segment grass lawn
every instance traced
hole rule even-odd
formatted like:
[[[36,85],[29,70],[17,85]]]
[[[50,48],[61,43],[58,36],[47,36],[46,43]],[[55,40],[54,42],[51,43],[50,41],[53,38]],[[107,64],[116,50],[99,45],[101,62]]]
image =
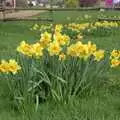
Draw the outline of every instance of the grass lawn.
[[[10,108],[9,105],[9,101],[3,99],[2,97],[4,93],[5,88],[1,86],[4,84],[0,82],[0,108],[1,106],[0,113],[0,120],[120,120],[120,89],[115,91],[118,91],[116,92],[112,92],[105,89],[100,91],[95,95],[88,98],[87,97],[80,100],[76,97],[76,102],[73,104],[66,105],[56,104],[52,102],[44,103],[40,105],[39,106],[38,112],[33,114],[32,117],[28,118],[29,117],[22,116],[18,113],[14,113]],[[37,40],[38,36],[30,30],[30,27],[36,22],[7,22],[3,23],[0,23],[0,57],[1,59],[6,58],[11,58],[11,56],[15,57],[15,52],[16,48],[20,42],[20,41],[24,40],[29,42],[33,42]],[[97,17],[102,16],[100,15],[111,16],[120,16],[120,15],[119,11],[106,11],[102,13],[101,12],[93,11],[73,11],[65,12],[58,11],[60,12],[54,12],[52,16],[54,18],[54,22],[57,23],[79,22],[82,22],[97,21]],[[94,36],[84,37],[85,41],[91,40],[91,41],[95,43],[101,48],[103,48],[109,51],[115,48],[120,49],[120,33],[119,35],[120,30],[118,30],[114,35],[106,36]],[[120,70],[115,70],[113,75],[116,79],[120,80]],[[51,14],[48,12],[44,13],[40,13],[42,14],[39,17],[47,17],[45,18],[51,17]],[[86,16],[84,15],[88,15],[92,17],[89,19],[83,18]],[[74,20],[79,17],[80,18],[76,21]]]

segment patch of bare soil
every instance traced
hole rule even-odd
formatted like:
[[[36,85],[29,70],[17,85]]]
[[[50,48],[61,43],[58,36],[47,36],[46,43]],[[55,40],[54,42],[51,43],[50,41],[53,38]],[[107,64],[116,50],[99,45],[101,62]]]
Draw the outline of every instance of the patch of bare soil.
[[[27,10],[23,11],[19,11],[10,13],[6,13],[4,17],[7,18],[26,18],[38,15],[40,13],[45,11],[42,11],[30,10]],[[3,14],[1,12],[0,14],[0,18],[3,18]]]

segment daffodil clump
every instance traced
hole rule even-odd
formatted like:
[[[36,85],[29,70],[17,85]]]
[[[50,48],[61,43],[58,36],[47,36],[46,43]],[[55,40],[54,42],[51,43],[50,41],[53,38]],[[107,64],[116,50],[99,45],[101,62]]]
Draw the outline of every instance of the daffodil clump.
[[[18,63],[13,59],[8,60],[10,61],[3,60],[1,61],[0,66],[0,73],[8,73],[6,74],[10,73],[15,74],[19,71],[21,70],[20,64],[19,66]]]
[[[54,35],[52,40],[52,34],[47,32],[45,32],[42,34],[41,35],[40,41],[36,42],[38,43],[33,44],[29,44],[24,41],[23,41],[19,44],[21,45],[17,47],[17,51],[29,57],[38,57],[43,56],[43,51],[45,50],[49,51],[49,52],[51,56],[55,55],[59,55],[59,54],[61,51],[62,50],[62,46],[65,46],[69,44],[70,40],[69,36],[68,36],[64,34],[63,35],[57,31]]]
[[[72,29],[74,31],[79,32],[84,30],[89,27],[90,23],[85,23],[81,24],[71,23],[72,24],[68,24],[68,29]]]
[[[86,60],[88,58],[92,56],[94,56],[94,60],[98,61],[98,62],[104,58],[104,50],[97,50],[97,49],[96,45],[91,43],[92,42],[88,42],[88,44],[84,44],[80,42],[77,42],[77,43],[70,45],[67,50],[67,54],[73,57],[78,57],[82,58]]]
[[[43,25],[45,24],[40,25],[36,24],[32,26],[34,27],[30,28],[32,29],[30,30],[43,32],[50,31],[54,28],[55,30],[55,32],[61,32],[64,27],[65,26],[61,24],[57,24],[55,25],[51,24],[45,25],[47,24]]]
[[[43,32],[47,30],[52,29],[50,28],[54,25],[51,24],[45,25],[34,24],[32,28],[30,28],[30,30],[35,31],[39,31]]]
[[[27,56],[31,57],[35,56],[36,57],[42,56],[43,54],[43,48],[40,44],[40,43],[31,44],[31,45],[27,43],[24,41],[21,42],[19,47],[17,47],[17,51]]]
[[[116,50],[114,49],[111,53],[110,59],[111,61],[111,67],[120,67],[120,50]]]
[[[94,60],[99,62],[101,60],[104,58],[104,50],[101,50],[97,49],[96,45],[89,42],[86,44],[84,44],[80,41],[78,41],[74,43],[72,43],[71,39],[70,41],[70,37],[64,34],[61,34],[60,32],[62,28],[63,27],[57,26],[57,30],[53,36],[53,39],[51,34],[47,32],[41,34],[41,36],[40,41],[34,44],[29,44],[24,41],[21,42],[17,49],[17,51],[27,56],[32,57],[39,57],[43,56],[45,52],[43,51],[47,51],[48,52],[50,56],[59,56],[59,60],[65,60],[68,56],[75,57],[84,58],[82,59],[86,60],[90,57],[94,57]]]
[[[118,27],[120,25],[116,22],[111,22],[106,21],[102,22],[96,22],[94,25],[94,26],[99,27],[107,27],[105,28],[110,27]]]
[[[8,61],[2,60],[0,64],[0,73],[4,73],[6,74],[10,73],[14,74],[18,73],[21,69],[20,75],[15,76],[16,82],[15,84],[18,88],[15,85],[15,90],[18,89],[18,93],[15,92],[14,98],[20,98],[21,102],[18,99],[18,103],[24,103],[23,99],[29,100],[29,97],[33,101],[35,101],[36,95],[39,101],[39,98],[43,100],[52,99],[59,101],[65,102],[65,103],[75,96],[79,96],[84,94],[88,95],[92,87],[92,89],[102,84],[104,78],[110,67],[108,58],[105,50],[97,48],[96,44],[95,44],[90,41],[86,43],[84,43],[80,40],[84,37],[79,32],[75,39],[75,40],[67,34],[63,32],[64,26],[59,24],[55,26],[55,29],[50,32],[46,31],[41,33],[40,38],[36,43],[30,44],[23,40],[17,48],[17,52],[20,53],[19,59],[21,63],[21,67],[15,60],[10,60]],[[113,50],[110,57],[111,67],[116,67],[120,66],[120,50]],[[72,24],[70,29],[77,30],[85,30],[88,24],[81,25],[73,28]],[[35,25],[35,29],[40,26]],[[14,89],[13,91],[10,93],[14,93]]]
[[[21,53],[26,56],[31,57],[39,58],[46,54],[45,50],[46,51],[48,52],[50,56],[58,56],[59,60],[64,60],[68,57],[70,56],[73,57],[78,57],[83,59],[86,60],[91,57],[93,57],[95,61],[99,62],[100,61],[104,59],[105,55],[105,51],[101,49],[97,49],[97,48],[96,44],[92,44],[90,41],[86,44],[84,44],[80,41],[79,40],[73,43],[68,35],[62,34],[60,33],[62,28],[61,26],[57,26],[57,29],[54,35],[52,37],[52,34],[47,32],[42,33],[40,39],[41,40],[36,43],[33,44],[29,44],[24,41],[23,41],[19,44],[21,45],[17,47],[17,51]],[[111,53],[111,58],[110,56],[111,63],[111,67],[115,67],[120,66],[120,51],[114,50]]]
[[[70,37],[70,34],[72,38],[73,37],[77,37],[76,36],[81,34],[81,31],[86,30],[84,29],[88,28],[90,23],[79,24],[73,23],[71,23],[69,24],[62,25],[62,24],[51,25],[53,24],[47,25],[39,25],[37,24],[33,25],[32,29],[31,27],[31,30],[36,31],[40,31],[41,34],[47,31],[47,32],[51,32],[49,33],[54,32],[55,34],[60,33],[64,33]],[[67,31],[72,30],[69,32]],[[72,34],[73,33],[75,32],[75,34]]]
[[[89,58],[93,58],[95,62],[96,61],[98,62],[104,59],[105,55],[105,51],[97,48],[96,44],[91,44],[93,43],[89,42],[86,44],[82,43],[78,38],[78,41],[74,41],[74,43],[69,36],[65,34],[62,34],[61,32],[63,28],[63,26],[62,25],[58,25],[55,30],[53,36],[52,33],[45,32],[41,34],[40,39],[39,41],[33,44],[29,44],[24,41],[23,40],[17,48],[17,51],[22,54],[29,57],[34,58],[39,58],[46,55],[46,51],[49,55],[50,56],[57,56],[59,61],[65,60],[69,57],[77,57],[81,59],[87,60]],[[9,62],[2,60],[0,66],[0,72],[8,73],[10,72],[14,74],[16,74],[21,68],[17,63],[15,60],[10,60]],[[110,59],[111,63],[111,67],[115,67],[120,66],[120,51],[118,50],[113,50],[111,53]],[[81,37],[80,39],[82,39]]]
[[[114,22],[102,21],[104,22],[97,21],[99,22],[94,22],[78,23],[73,23],[75,22],[71,23],[62,25],[63,24],[54,24],[56,25],[51,24],[45,25],[40,25],[36,24],[30,29],[34,31],[39,31],[40,33],[41,34],[47,31],[48,32],[57,34],[58,33],[63,33],[67,35],[71,38],[78,38],[78,37],[80,38],[86,35],[97,35],[102,36],[100,35],[104,36],[109,35],[115,33],[115,29],[116,31],[120,26],[119,22]]]
[[[98,35],[101,36],[101,35],[105,36],[111,34],[112,33],[113,35],[113,30],[114,32],[115,33],[114,29],[115,30],[118,30],[116,29],[120,27],[120,24],[117,22],[112,22],[104,21],[102,22],[89,23],[75,24],[77,23],[68,24],[67,27],[68,31],[69,29],[73,30],[71,32],[73,31],[79,33],[77,34],[82,33],[84,35],[90,35],[88,34],[92,35],[90,34],[94,35]]]
[[[105,28],[116,28],[120,26],[119,22],[116,22],[112,21],[114,22],[104,21],[102,22],[98,22],[92,23],[86,22],[88,23],[71,23],[63,25],[61,24],[51,25],[53,24],[45,25],[37,25],[39,24],[32,25],[34,26],[30,29],[34,30],[38,30],[43,32],[48,31],[50,31],[50,29],[54,28],[56,32],[61,32],[61,31],[65,29],[63,28],[71,29],[72,31],[81,32],[79,31],[84,31],[86,29],[90,29]]]
[[[104,71],[104,67],[108,68],[104,65],[104,64],[106,60],[105,55],[105,51],[97,48],[96,44],[93,44],[90,40],[88,43],[84,43],[79,40],[75,41],[72,39],[67,35],[61,32],[62,30],[62,26],[60,25],[55,27],[57,28],[55,29],[54,34],[47,32],[42,33],[40,37],[40,40],[33,44],[29,44],[24,41],[23,40],[17,48],[17,51],[25,56],[27,56],[28,60],[32,60],[32,63],[28,61],[29,67],[29,71],[27,71],[28,76],[30,76],[32,80],[33,78],[33,83],[35,82],[35,89],[32,84],[30,91],[33,88],[33,89],[38,92],[34,93],[37,95],[41,95],[39,89],[40,88],[47,94],[45,95],[52,95],[49,97],[51,97],[55,100],[63,101],[67,101],[72,96],[77,96],[92,87],[87,87],[88,85],[92,85],[93,80],[98,80],[98,72],[101,77],[102,72]],[[42,83],[42,80],[49,89],[49,94],[48,93],[44,87]],[[102,65],[103,69],[98,66]],[[45,96],[46,98],[50,96]],[[41,98],[44,96],[40,96]]]

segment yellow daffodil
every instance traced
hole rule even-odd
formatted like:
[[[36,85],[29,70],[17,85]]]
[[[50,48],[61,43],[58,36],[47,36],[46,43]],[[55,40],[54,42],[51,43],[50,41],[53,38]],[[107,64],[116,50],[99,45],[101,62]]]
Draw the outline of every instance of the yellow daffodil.
[[[97,50],[99,51],[95,51],[93,54],[95,58],[93,59],[99,62],[100,60],[104,58],[104,50]]]
[[[91,42],[88,42],[88,44],[84,44],[79,41],[79,42],[76,43],[69,46],[67,50],[67,54],[71,56],[78,57],[86,59],[85,60],[93,54],[96,50],[96,45],[95,44],[91,44]]]
[[[50,56],[56,55],[60,55],[58,54],[60,53],[62,49],[59,44],[59,43],[55,41],[51,43],[50,44],[48,48],[48,49]]]
[[[0,68],[0,72],[3,73],[8,73],[6,74],[11,73],[16,74],[21,68],[15,60],[11,59],[10,58],[9,62],[8,62],[4,60],[1,61]]]
[[[35,24],[32,29],[35,30],[37,30],[39,27],[39,25],[37,24]]]
[[[62,52],[59,56],[59,60],[62,61],[66,59],[66,55],[63,53]]]
[[[61,33],[63,26],[62,24],[59,24],[55,26],[55,33]]]
[[[111,67],[116,67],[120,66],[120,50],[116,50],[114,49],[111,53],[110,60],[111,58]]]
[[[40,43],[36,43],[32,45],[33,54],[35,57],[39,57],[43,55],[43,48],[41,44]]]
[[[82,40],[83,38],[84,37],[80,34],[77,35],[77,40]]]
[[[88,51],[90,55],[94,53],[96,50],[97,49],[96,44],[93,44],[89,41],[87,45],[88,45]]]
[[[77,56],[77,51],[76,53],[75,45],[73,44],[68,47],[67,48],[67,55],[74,57]]]
[[[21,68],[17,63],[15,60],[11,59],[9,60],[8,71],[14,74],[18,73],[16,72],[22,69]]]
[[[111,53],[110,59],[111,58],[119,58],[120,56],[120,55],[119,51],[114,49]]]
[[[7,61],[3,60],[2,59],[0,66],[0,72],[4,73],[8,73],[9,72],[8,67],[9,69],[9,63]]]
[[[41,34],[40,43],[44,48],[48,46],[51,41],[52,37],[53,36],[49,33],[47,32],[43,32],[45,33]]]
[[[24,41],[23,41],[19,44],[21,45],[17,47],[17,51],[21,53],[30,57],[32,57],[33,51],[32,50],[32,46],[28,44]]]
[[[116,67],[120,66],[120,60],[116,59],[111,59],[111,67]]]
[[[54,35],[54,39],[61,45],[68,45],[70,41],[70,37],[66,35],[62,35],[61,33],[58,33]]]

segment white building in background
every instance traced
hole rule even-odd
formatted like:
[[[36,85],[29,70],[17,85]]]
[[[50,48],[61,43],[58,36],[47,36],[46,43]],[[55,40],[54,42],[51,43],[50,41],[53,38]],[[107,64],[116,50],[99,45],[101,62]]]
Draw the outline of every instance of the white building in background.
[[[35,7],[38,3],[37,0],[32,0],[33,7],[34,5]]]
[[[34,6],[38,5],[38,0],[27,0],[27,4],[33,6]]]
[[[43,7],[50,8],[51,7],[51,3],[49,2],[52,0],[27,0],[28,5],[35,6],[40,5],[38,6]],[[53,3],[52,3],[54,8],[58,8],[59,7],[62,2],[62,5],[64,0],[54,0]]]

